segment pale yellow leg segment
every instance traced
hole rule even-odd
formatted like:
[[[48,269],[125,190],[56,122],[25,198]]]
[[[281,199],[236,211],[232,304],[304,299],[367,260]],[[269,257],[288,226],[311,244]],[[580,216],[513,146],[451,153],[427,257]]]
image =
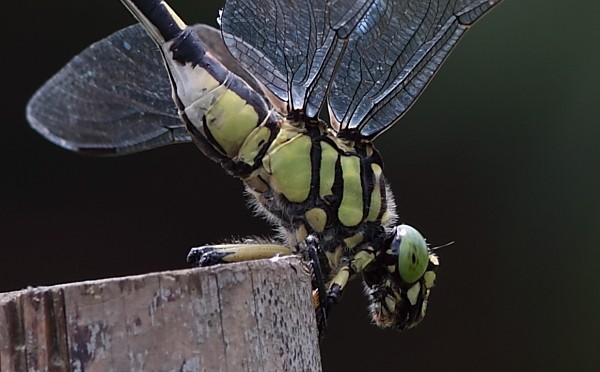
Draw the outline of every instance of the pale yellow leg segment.
[[[350,277],[349,266],[345,265],[346,266],[342,266],[334,277],[329,283],[327,296],[332,296],[336,299],[335,302],[339,299]],[[319,308],[321,302],[320,299],[320,294],[318,288],[313,290],[313,305],[315,309]]]
[[[369,247],[356,253],[350,264],[351,267],[354,273],[359,273],[363,271],[365,267],[369,265],[374,260],[375,256],[372,247]]]
[[[220,245],[212,246],[218,251],[227,255],[223,259],[227,262],[240,262],[252,260],[265,259],[271,258],[277,256],[286,256],[295,253],[290,249],[282,245],[270,244],[228,244],[226,245]]]
[[[334,277],[328,284],[328,296],[335,298],[334,302],[338,300],[351,276],[355,274],[363,271],[365,267],[372,263],[375,257],[372,246],[355,253],[354,257],[349,264],[343,264]],[[313,304],[316,310],[320,303],[319,291],[316,288],[313,292]]]
[[[229,263],[272,258],[278,256],[286,256],[296,253],[289,248],[276,244],[257,244],[259,243],[243,244],[238,244],[209,245],[195,248],[193,248],[188,255],[187,262],[200,266],[209,266],[222,263]]]

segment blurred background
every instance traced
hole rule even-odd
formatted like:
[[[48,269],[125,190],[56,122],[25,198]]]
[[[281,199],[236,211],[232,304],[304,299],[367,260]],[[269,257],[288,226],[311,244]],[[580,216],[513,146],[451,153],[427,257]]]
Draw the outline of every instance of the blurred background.
[[[380,330],[370,325],[359,279],[353,282],[332,316],[321,354],[325,371],[396,368],[400,370],[590,370],[599,365],[600,263],[600,42],[600,3],[595,1],[529,0],[506,0],[470,30],[417,103],[401,121],[376,142],[385,162],[387,175],[395,193],[401,221],[417,227],[432,245],[456,242],[442,250],[438,284],[432,294],[427,318],[420,326],[405,333]],[[29,128],[24,115],[26,102],[36,89],[86,46],[135,21],[118,1],[26,1],[6,3],[2,30],[4,47],[0,61],[5,103],[0,106],[4,128],[0,140],[0,291],[188,267],[184,259],[190,247],[238,236],[270,234],[270,227],[246,209],[241,182],[227,176],[192,145],[173,146],[119,158],[95,158],[80,156],[53,145]],[[169,1],[188,23],[215,23],[221,1],[174,1]]]

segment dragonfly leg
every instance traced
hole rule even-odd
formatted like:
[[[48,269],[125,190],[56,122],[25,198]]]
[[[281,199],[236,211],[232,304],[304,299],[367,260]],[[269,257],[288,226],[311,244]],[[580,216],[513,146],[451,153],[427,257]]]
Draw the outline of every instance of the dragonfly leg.
[[[238,243],[235,244],[208,245],[192,248],[187,257],[187,262],[195,266],[202,267],[225,263],[242,262],[246,261],[271,258],[277,256],[284,256],[296,253],[290,249],[282,245],[271,243]]]
[[[322,268],[324,254],[318,247],[318,239],[312,235],[308,235],[304,241],[305,247],[301,250],[306,253],[306,259],[311,267],[312,276],[313,298],[313,304],[315,311],[317,325],[320,339],[322,339],[327,325],[327,317],[329,305],[326,293],[326,280]]]
[[[372,263],[375,258],[375,254],[372,247],[368,246],[356,253],[350,261],[341,264],[332,280],[328,282],[325,282],[323,272],[320,266],[324,262],[318,259],[318,247],[311,247],[310,242],[307,237],[307,247],[310,255],[312,251],[317,252],[310,256],[310,260],[313,270],[313,301],[316,311],[317,322],[320,338],[323,338],[325,329],[327,325],[327,318],[334,305],[338,303],[349,280],[354,274],[362,272],[365,267]]]
[[[319,259],[315,260],[311,258],[310,262],[313,269],[313,303],[315,307],[315,313],[320,340],[324,338],[328,317],[334,305],[338,303],[349,277],[349,265],[342,266],[327,288],[320,266]]]

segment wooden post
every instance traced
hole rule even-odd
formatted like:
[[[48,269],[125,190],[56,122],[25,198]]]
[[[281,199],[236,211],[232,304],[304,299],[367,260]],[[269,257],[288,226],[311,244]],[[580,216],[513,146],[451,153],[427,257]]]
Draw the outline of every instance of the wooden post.
[[[0,371],[48,370],[53,371],[242,371],[319,371],[321,367],[317,332],[311,294],[310,275],[297,257],[214,266],[209,268],[182,270],[34,288],[0,294]]]

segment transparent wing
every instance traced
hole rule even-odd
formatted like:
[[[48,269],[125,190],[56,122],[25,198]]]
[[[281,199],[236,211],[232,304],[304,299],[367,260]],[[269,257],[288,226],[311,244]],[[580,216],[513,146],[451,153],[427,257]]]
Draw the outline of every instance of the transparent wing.
[[[119,31],[87,48],[73,59],[38,90],[28,103],[26,113],[31,126],[49,140],[65,148],[78,152],[105,155],[119,155],[144,150],[175,143],[190,142],[191,138],[179,117],[171,95],[171,86],[159,50],[139,24]]]
[[[342,57],[328,100],[332,121],[339,131],[359,131],[362,137],[373,138],[393,124],[408,110],[422,92],[441,64],[469,26],[496,4],[500,0],[444,0],[432,1],[397,0],[393,1],[370,1],[368,11],[350,37],[346,53]]]
[[[327,95],[332,127],[339,132],[358,132],[362,137],[373,138],[394,123],[414,102],[467,27],[501,0],[229,0],[224,7],[221,20],[226,45],[237,60],[279,99],[288,103],[289,110],[303,110],[308,117],[316,117]]]
[[[316,117],[322,105],[336,66],[343,53],[348,35],[360,22],[367,8],[364,1],[285,0],[229,0],[225,4],[221,18],[221,24],[225,43],[234,57],[280,100],[287,102],[289,110],[301,110],[309,117]]]

